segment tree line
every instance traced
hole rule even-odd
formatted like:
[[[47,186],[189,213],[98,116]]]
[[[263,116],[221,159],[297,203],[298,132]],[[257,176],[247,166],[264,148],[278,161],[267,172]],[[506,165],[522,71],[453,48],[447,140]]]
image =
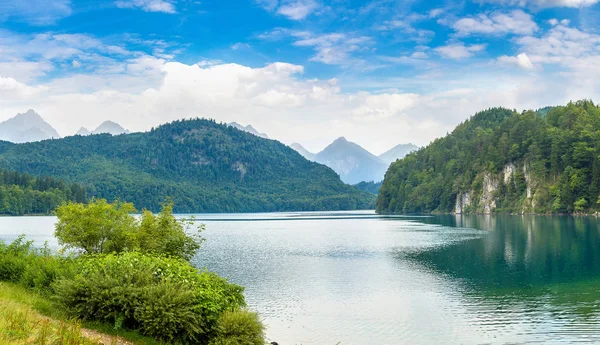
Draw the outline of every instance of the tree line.
[[[47,214],[66,201],[83,202],[87,200],[86,188],[76,183],[67,183],[62,180],[47,176],[37,177],[24,173],[6,170],[0,170],[0,214],[15,216],[29,214]]]

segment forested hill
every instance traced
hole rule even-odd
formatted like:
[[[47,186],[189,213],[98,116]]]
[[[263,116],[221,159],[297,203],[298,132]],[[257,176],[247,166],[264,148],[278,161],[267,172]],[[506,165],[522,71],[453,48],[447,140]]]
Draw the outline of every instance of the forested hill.
[[[77,136],[26,144],[0,143],[0,167],[38,175],[48,175],[84,184],[90,196],[124,200],[135,203],[136,207],[157,210],[167,197],[172,197],[178,212],[247,212],[301,210],[344,210],[374,207],[374,196],[342,183],[333,170],[322,165],[308,161],[295,151],[277,141],[260,138],[229,126],[202,119],[175,121],[147,132],[115,136],[105,135]]]
[[[85,188],[77,184],[68,184],[63,181],[55,179],[51,177],[36,177],[12,171],[0,170],[0,215],[48,214],[65,201],[84,202],[87,200]]]
[[[387,173],[377,201],[377,211],[381,213],[422,212],[489,213],[500,212],[523,213],[591,213],[600,209],[600,109],[590,101],[579,101],[562,107],[549,108],[541,112],[528,111],[520,113],[501,108],[491,109],[477,114],[457,127],[450,135],[436,140],[428,146],[391,165]]]

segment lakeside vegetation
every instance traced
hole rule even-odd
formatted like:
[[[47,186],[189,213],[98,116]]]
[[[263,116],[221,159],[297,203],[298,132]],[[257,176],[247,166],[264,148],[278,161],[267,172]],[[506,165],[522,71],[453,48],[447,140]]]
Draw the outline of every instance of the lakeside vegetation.
[[[277,141],[265,139],[210,120],[196,119],[172,122],[153,129],[149,132],[115,136],[107,135],[77,136],[24,144],[0,143],[0,167],[38,176],[51,176],[84,185],[89,196],[110,200],[127,200],[142,208],[157,212],[167,195],[174,200],[177,213],[297,211],[368,209],[374,207],[375,196],[343,183],[335,172],[328,167],[307,160],[294,150]]]
[[[48,214],[58,206],[67,201],[82,202],[87,201],[86,189],[81,185],[74,183],[66,183],[65,181],[46,176],[40,177],[35,177],[28,174],[21,173],[14,171],[0,170],[0,215],[9,215],[16,216],[30,214]]]
[[[600,108],[591,101],[583,100],[559,107],[545,108],[539,111],[525,111],[521,113],[502,108],[494,108],[479,113],[461,124],[450,134],[392,164],[387,173],[377,200],[377,212],[382,213],[426,213],[430,212],[485,213],[594,213],[600,209]]]
[[[62,319],[70,317],[87,322],[96,322],[106,329],[117,331],[132,331],[165,344],[252,345],[264,345],[264,327],[256,314],[247,310],[243,294],[243,287],[233,284],[211,272],[196,269],[188,261],[199,248],[202,242],[199,232],[201,228],[191,229],[192,223],[181,223],[172,214],[173,205],[167,202],[157,216],[145,210],[139,219],[130,214],[135,210],[132,204],[93,199],[89,204],[65,203],[57,209],[58,220],[55,235],[68,255],[55,255],[47,248],[34,248],[32,242],[20,237],[11,244],[0,243],[0,281],[11,283],[52,301]],[[33,329],[27,337],[35,336],[41,330]],[[8,305],[19,313],[20,306]]]

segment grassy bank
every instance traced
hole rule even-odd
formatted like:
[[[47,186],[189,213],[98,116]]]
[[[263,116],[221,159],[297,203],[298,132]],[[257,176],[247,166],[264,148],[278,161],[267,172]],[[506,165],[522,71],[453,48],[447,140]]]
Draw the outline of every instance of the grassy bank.
[[[56,344],[77,345],[119,345],[123,344],[146,345],[165,345],[163,343],[136,333],[122,330],[117,331],[110,325],[97,322],[82,322],[71,319],[61,307],[49,299],[39,295],[33,291],[12,283],[0,282],[0,343],[8,345],[34,344],[39,345],[52,345]]]

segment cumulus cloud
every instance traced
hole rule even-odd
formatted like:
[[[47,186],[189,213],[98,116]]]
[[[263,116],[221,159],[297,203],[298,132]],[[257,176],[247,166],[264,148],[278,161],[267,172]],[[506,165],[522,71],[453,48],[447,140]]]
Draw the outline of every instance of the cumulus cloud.
[[[515,56],[502,56],[497,59],[501,63],[511,65],[515,65],[524,69],[525,69],[529,70],[534,68],[534,66],[529,58],[526,53],[522,53]]]
[[[514,10],[510,12],[494,12],[490,14],[481,14],[475,17],[463,18],[454,23],[453,27],[459,36],[464,36],[476,34],[491,35],[504,35],[508,34],[525,35],[530,35],[538,30],[537,24],[533,21],[532,16],[520,10]]]
[[[135,8],[140,9],[146,12],[160,12],[172,14],[176,13],[176,9],[174,3],[168,0],[115,0],[115,5],[120,8]]]
[[[444,57],[458,60],[472,57],[475,53],[480,52],[485,50],[486,46],[482,44],[469,45],[467,46],[462,43],[453,43],[448,45],[438,47],[434,49],[438,54]]]

